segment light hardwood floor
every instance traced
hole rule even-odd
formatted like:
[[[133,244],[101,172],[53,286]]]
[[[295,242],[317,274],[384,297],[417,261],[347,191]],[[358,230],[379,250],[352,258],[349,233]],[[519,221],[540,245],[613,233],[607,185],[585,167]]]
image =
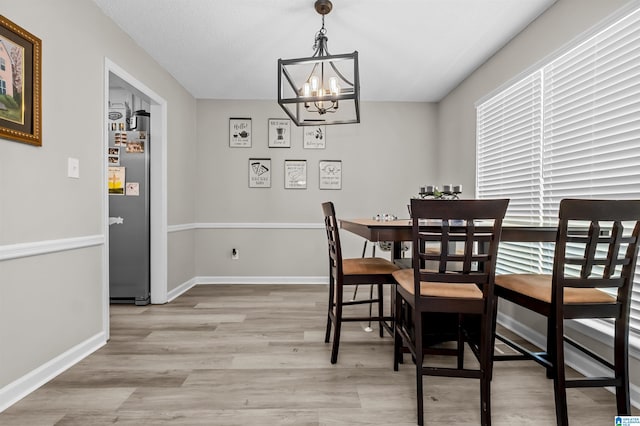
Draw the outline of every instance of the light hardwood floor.
[[[398,373],[392,370],[392,339],[363,331],[367,324],[348,323],[344,325],[338,364],[330,365],[330,345],[324,343],[327,287],[319,285],[199,285],[169,304],[143,306],[111,305],[111,339],[106,346],[0,414],[0,425],[165,425],[386,425],[415,425],[415,370],[408,358]],[[555,425],[552,385],[540,367],[530,362],[500,362],[495,364],[492,391],[493,425]],[[425,378],[425,417],[428,424],[479,425],[479,382],[473,379]],[[569,414],[573,425],[613,425],[615,402],[613,394],[601,389],[569,389]]]

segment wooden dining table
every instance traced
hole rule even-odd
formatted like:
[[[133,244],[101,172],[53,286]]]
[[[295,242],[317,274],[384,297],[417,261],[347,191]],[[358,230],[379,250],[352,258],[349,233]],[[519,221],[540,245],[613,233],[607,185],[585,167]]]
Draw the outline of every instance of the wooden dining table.
[[[402,268],[411,267],[411,263],[406,263],[406,259],[401,258],[403,242],[412,241],[412,219],[400,219],[387,221],[382,220],[359,218],[361,219],[339,219],[340,227],[345,230],[362,237],[372,242],[392,242],[391,259]],[[530,224],[529,225],[503,222],[501,237],[501,241],[512,242],[556,242],[557,226],[546,226]],[[425,334],[423,340],[427,346],[448,340],[446,336],[450,336],[457,324],[444,317],[438,317],[439,314],[431,314],[435,316],[423,322],[423,330]],[[420,229],[428,230],[430,226],[437,229],[439,225],[425,223]],[[394,298],[393,292],[390,300]],[[478,227],[483,226],[478,223]]]
[[[398,219],[389,221],[372,219],[358,218],[360,219],[339,219],[340,227],[345,230],[362,237],[372,242],[393,242],[392,259],[400,259],[402,242],[412,241],[412,223],[411,219]],[[522,224],[503,222],[501,240],[507,242],[555,242],[557,230],[557,226],[546,226],[530,224]],[[426,230],[430,227],[426,223],[423,228]]]

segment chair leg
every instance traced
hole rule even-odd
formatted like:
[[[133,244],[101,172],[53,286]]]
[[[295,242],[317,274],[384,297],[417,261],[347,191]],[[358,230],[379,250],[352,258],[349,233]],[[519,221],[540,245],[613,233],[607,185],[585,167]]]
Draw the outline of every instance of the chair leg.
[[[402,356],[402,337],[399,331],[403,324],[401,316],[401,311],[402,305],[400,296],[396,294],[395,296],[394,329],[394,371],[398,371]]]
[[[557,364],[555,362],[556,357],[555,353],[555,349],[557,345],[556,330],[554,322],[551,318],[547,318],[547,345],[546,350],[547,360],[552,363],[553,367],[549,368],[546,368],[546,377],[549,379],[553,379],[556,375],[554,370],[561,367]],[[563,341],[562,337],[560,340]]]
[[[336,289],[335,316],[335,320],[333,341],[331,357],[331,364],[335,364],[337,362],[340,336],[342,320],[342,305],[343,291],[341,285],[340,288]]]
[[[457,369],[464,369],[464,349],[465,341],[463,331],[463,315],[458,313],[457,343]]]
[[[415,310],[414,311],[414,325],[415,357],[416,372],[417,410],[417,425],[424,426],[423,387],[423,365],[424,353],[422,339],[422,322],[421,313]]]
[[[555,318],[549,318],[549,322],[555,325],[553,332],[554,340],[548,350],[552,349],[554,356],[552,360],[553,364],[554,380],[554,390],[557,426],[568,426],[568,413],[566,393],[566,381],[564,359],[564,341],[563,318]]]
[[[330,273],[329,292],[329,297],[327,315],[327,322],[325,336],[325,343],[329,343],[332,324],[332,317],[331,313],[332,313],[334,305],[334,281],[332,276]]]
[[[382,319],[384,316],[383,287],[383,284],[378,284],[377,287],[378,287],[377,291],[378,295],[378,314],[379,318],[381,318],[379,322],[379,336],[382,338],[384,335],[384,329],[383,324],[384,320]]]
[[[480,319],[484,325],[480,331],[480,363],[481,375],[480,379],[481,411],[481,424],[484,426],[491,426],[491,386],[492,372],[493,338],[492,333],[493,327],[490,321],[486,318]],[[493,314],[489,308],[489,313],[484,315],[489,315],[493,318]]]
[[[617,319],[616,324],[614,347],[614,373],[618,383],[616,387],[616,393],[617,415],[631,415],[630,395],[629,386],[629,373],[628,350],[629,336],[628,323],[623,322],[625,320]]]

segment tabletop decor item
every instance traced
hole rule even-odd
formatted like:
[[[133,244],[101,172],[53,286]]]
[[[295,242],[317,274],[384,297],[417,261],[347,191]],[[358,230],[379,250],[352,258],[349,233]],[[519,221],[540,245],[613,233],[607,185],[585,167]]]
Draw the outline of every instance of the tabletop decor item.
[[[0,137],[37,146],[42,146],[41,132],[41,40],[0,14]]]
[[[459,199],[459,196],[462,192],[462,185],[458,185],[444,184],[442,191],[436,186],[431,185],[427,185],[419,188],[419,198],[450,199]]]

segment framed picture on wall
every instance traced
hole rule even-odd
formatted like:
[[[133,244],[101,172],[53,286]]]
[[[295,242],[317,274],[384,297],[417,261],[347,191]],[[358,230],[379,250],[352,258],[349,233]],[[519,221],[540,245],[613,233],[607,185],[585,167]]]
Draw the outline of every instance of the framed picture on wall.
[[[250,158],[248,167],[249,179],[249,188],[271,188],[271,160],[264,158]]]
[[[268,144],[269,148],[288,148],[291,146],[290,141],[291,125],[291,121],[288,119],[268,119]]]
[[[308,149],[324,149],[326,146],[326,126],[303,126],[303,148]]]
[[[41,113],[41,40],[6,18],[0,15],[0,105],[0,137],[37,146],[42,146]]]
[[[338,160],[323,160],[319,162],[319,189],[336,190],[340,190],[342,185],[342,161]]]
[[[250,148],[252,145],[252,123],[251,118],[229,118],[229,147],[237,147]]]
[[[307,189],[307,164],[306,160],[285,160],[284,166],[285,170],[285,189]]]

